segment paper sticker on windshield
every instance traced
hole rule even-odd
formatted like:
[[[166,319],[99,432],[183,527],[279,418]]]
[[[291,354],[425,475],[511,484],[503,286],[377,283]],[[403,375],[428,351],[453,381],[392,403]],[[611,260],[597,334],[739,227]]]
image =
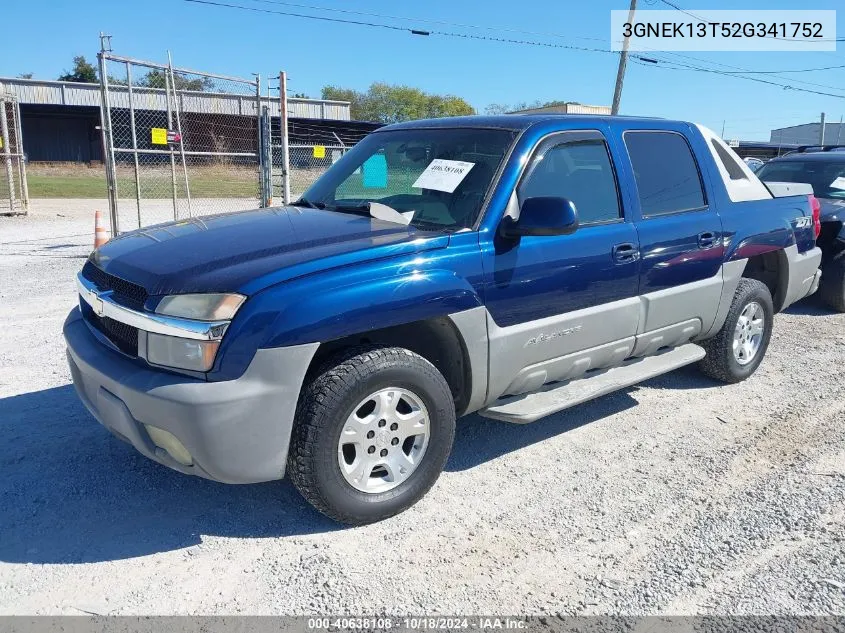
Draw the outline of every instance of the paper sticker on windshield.
[[[441,191],[448,193],[453,193],[476,163],[443,159],[434,159],[415,181],[411,187]]]

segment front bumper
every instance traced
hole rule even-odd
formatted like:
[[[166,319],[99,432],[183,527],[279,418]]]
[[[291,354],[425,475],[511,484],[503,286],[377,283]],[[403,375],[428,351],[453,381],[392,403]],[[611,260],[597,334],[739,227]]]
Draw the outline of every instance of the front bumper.
[[[100,423],[147,457],[178,471],[226,483],[252,483],[283,478],[296,404],[306,371],[319,343],[258,351],[244,375],[233,381],[209,382],[142,367],[99,343],[76,307],[68,316],[63,328],[74,386],[82,402]],[[183,465],[165,450],[155,445],[144,425],[150,425],[171,433],[191,455],[192,465]]]

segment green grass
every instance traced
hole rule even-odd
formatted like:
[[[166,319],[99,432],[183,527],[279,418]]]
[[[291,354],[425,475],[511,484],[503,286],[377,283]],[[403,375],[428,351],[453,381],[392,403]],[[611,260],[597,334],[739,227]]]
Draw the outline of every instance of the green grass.
[[[106,178],[103,171],[84,167],[77,169],[30,168],[27,175],[30,198],[107,198]],[[259,196],[258,177],[254,170],[227,169],[211,167],[189,167],[188,173],[191,196],[199,198],[247,198]],[[169,199],[172,195],[172,178],[169,170],[141,170],[141,199]],[[134,198],[136,194],[134,174],[121,169],[117,177],[118,198]],[[176,178],[176,191],[179,198],[185,198],[184,173],[177,169]]]
[[[38,174],[27,174],[27,181],[30,198],[105,198],[107,194],[105,177],[90,177],[57,176]]]

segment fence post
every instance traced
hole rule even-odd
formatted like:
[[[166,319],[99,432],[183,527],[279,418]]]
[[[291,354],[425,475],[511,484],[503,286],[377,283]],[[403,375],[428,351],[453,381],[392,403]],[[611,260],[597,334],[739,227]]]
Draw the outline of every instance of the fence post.
[[[139,228],[143,227],[141,215],[141,199],[140,176],[139,163],[134,106],[132,80],[130,63],[125,61],[128,93],[128,101],[130,117],[130,122],[136,187],[136,201],[138,225]]]
[[[173,219],[178,220],[177,198],[175,160],[175,154],[173,149],[168,143],[168,149],[170,154],[171,172],[172,201],[173,207]],[[171,96],[170,90],[171,82],[170,74],[165,70],[165,90],[167,118],[167,130],[172,129],[172,119]]]
[[[182,163],[185,183],[185,189],[188,206],[188,216],[193,217],[190,190],[186,162],[180,115],[180,106],[178,98],[174,72],[173,71],[172,60],[170,51],[168,51],[168,68],[173,88],[173,93],[174,107],[177,125],[177,131],[179,135],[179,143]],[[174,220],[178,219],[174,216]]]
[[[117,205],[117,190],[116,167],[114,156],[114,146],[111,125],[111,112],[110,108],[108,78],[106,64],[106,42],[109,36],[100,33],[101,50],[98,54],[100,77],[101,99],[100,113],[101,119],[101,130],[103,145],[104,162],[106,174],[111,228],[113,237],[119,234],[118,210]]]
[[[260,151],[259,155],[260,173],[261,207],[266,208],[272,206],[273,202],[272,181],[272,156],[271,131],[271,119],[268,105],[263,105],[261,109],[262,115],[260,121]]]
[[[280,75],[280,119],[282,148],[282,185],[283,205],[290,205],[290,184],[289,161],[289,143],[288,120],[286,72],[281,70]]]
[[[18,167],[21,191],[22,204],[24,211],[28,210],[29,202],[28,187],[26,169],[26,164],[22,138],[22,126],[20,114],[19,102],[13,101],[13,109],[14,123],[16,138],[16,151],[18,155]]]
[[[8,127],[7,115],[6,100],[0,100],[0,138],[2,140],[5,168],[9,191],[9,209],[11,213],[15,213],[16,209],[15,201],[16,199],[11,153],[11,140]]]

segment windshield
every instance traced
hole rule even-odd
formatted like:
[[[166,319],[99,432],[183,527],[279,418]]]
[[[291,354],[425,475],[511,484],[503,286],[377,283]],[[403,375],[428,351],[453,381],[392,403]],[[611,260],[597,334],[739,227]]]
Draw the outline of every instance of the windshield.
[[[421,128],[379,132],[367,136],[336,163],[303,194],[301,203],[320,208],[353,212],[368,208],[373,201],[388,206],[410,219],[410,225],[423,230],[456,230],[472,227],[478,216],[484,199],[498,169],[516,136],[514,131],[481,129],[425,129]]]
[[[781,182],[804,183],[811,185],[815,196],[819,198],[832,198],[845,199],[845,161],[825,162],[817,160],[791,160],[787,161],[776,161],[767,163],[757,172],[757,176],[764,182]]]

